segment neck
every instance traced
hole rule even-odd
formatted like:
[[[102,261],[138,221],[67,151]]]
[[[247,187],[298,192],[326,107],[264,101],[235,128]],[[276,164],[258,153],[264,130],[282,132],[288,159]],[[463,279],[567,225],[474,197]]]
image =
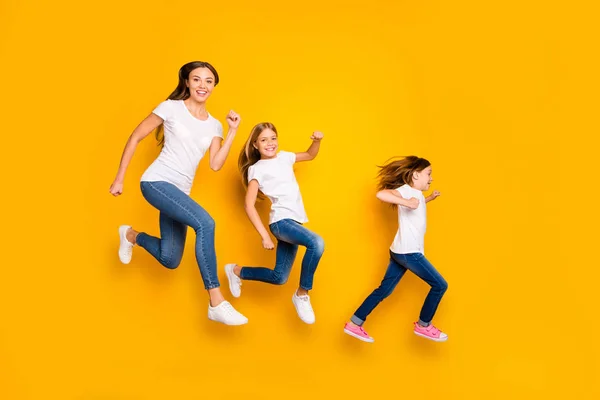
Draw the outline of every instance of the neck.
[[[196,117],[204,117],[207,115],[206,104],[205,102],[198,102],[194,100],[190,98],[184,100],[184,102],[191,114],[195,116]]]

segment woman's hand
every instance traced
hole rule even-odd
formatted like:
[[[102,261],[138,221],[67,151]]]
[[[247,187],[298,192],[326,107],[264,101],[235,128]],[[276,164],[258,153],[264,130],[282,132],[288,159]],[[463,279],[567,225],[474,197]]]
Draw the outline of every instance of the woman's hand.
[[[110,192],[114,197],[121,195],[123,191],[123,184],[121,181],[117,180],[116,180],[111,184],[110,188]]]
[[[230,129],[237,129],[241,121],[241,117],[236,113],[232,110],[230,110],[226,118],[228,124]]]

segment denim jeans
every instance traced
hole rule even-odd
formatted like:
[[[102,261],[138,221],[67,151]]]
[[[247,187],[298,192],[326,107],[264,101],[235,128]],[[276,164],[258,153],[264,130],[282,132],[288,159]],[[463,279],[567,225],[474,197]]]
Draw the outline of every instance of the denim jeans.
[[[300,287],[306,290],[311,290],[313,286],[313,279],[318,264],[324,251],[324,242],[321,237],[307,229],[299,223],[291,219],[284,219],[274,223],[269,226],[272,233],[278,240],[276,254],[276,262],[274,270],[262,267],[242,267],[240,273],[240,277],[245,280],[255,280],[280,285],[286,283],[290,274],[298,249],[298,245],[305,246],[307,250],[303,258],[300,279]]]
[[[196,232],[196,257],[205,288],[210,289],[219,287],[214,240],[215,234],[215,223],[212,217],[197,203],[189,196],[172,184],[164,181],[157,181],[153,182],[143,181],[141,185],[141,190],[144,197],[149,203],[160,211],[160,228],[161,238],[157,238],[144,233],[139,233],[136,240],[138,245],[146,250],[167,268],[174,269],[179,266],[183,253],[188,225]]]
[[[397,254],[390,251],[390,261],[385,275],[379,287],[370,294],[352,316],[351,321],[357,325],[361,326],[369,315],[379,303],[391,294],[407,269],[429,284],[431,288],[426,298],[420,313],[419,322],[426,326],[430,324],[441,300],[448,287],[447,283],[428,260],[421,253],[401,254]]]

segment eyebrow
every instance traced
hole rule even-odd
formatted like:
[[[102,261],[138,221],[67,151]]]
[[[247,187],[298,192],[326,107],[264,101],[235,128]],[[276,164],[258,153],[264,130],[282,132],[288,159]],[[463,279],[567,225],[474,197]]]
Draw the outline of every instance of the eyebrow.
[[[196,75],[195,75],[191,77],[196,78],[202,79],[200,76]],[[214,78],[210,77],[205,78],[208,80],[209,79],[213,80],[212,79]]]

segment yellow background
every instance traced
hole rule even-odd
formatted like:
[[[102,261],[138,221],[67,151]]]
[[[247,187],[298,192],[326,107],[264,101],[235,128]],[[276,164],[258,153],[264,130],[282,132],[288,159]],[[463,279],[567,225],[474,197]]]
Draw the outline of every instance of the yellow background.
[[[598,15],[591,2],[501,1],[346,1],[262,2],[118,1],[86,2],[2,0],[0,6],[2,153],[2,274],[0,281],[0,399],[166,399],[411,398],[466,399],[599,398],[597,213],[595,195],[599,170],[595,163],[598,97]],[[312,299],[318,321],[313,327],[300,323],[289,300],[299,277],[299,257],[287,285],[279,287],[247,281],[234,305],[251,319],[246,327],[226,327],[206,320],[207,301],[193,253],[194,235],[190,232],[183,262],[177,270],[169,272],[138,247],[129,266],[119,264],[117,226],[124,223],[157,235],[158,213],[142,199],[137,181],[159,151],[151,137],[140,145],[127,174],[124,195],[115,199],[108,193],[125,141],[136,125],[175,88],[178,67],[191,60],[210,60],[223,78],[210,100],[209,111],[223,122],[230,107],[242,116],[241,129],[224,169],[216,174],[201,162],[192,196],[215,217],[220,279],[224,262],[273,265],[274,253],[262,250],[260,240],[243,212],[243,192],[236,169],[236,157],[252,125],[265,119],[276,123],[282,150],[305,151],[313,129],[326,133],[318,159],[296,167],[310,222],[307,226],[324,237],[327,249],[318,270]],[[396,225],[395,213],[374,198],[376,166],[394,155],[418,154],[433,161],[434,185],[443,195],[429,206],[427,255],[450,284],[434,322],[451,336],[445,345],[416,338],[411,331],[428,287],[408,273],[394,292],[371,316],[365,327],[377,340],[372,346],[343,335],[342,326],[383,275]],[[267,203],[259,207],[266,221]]]

